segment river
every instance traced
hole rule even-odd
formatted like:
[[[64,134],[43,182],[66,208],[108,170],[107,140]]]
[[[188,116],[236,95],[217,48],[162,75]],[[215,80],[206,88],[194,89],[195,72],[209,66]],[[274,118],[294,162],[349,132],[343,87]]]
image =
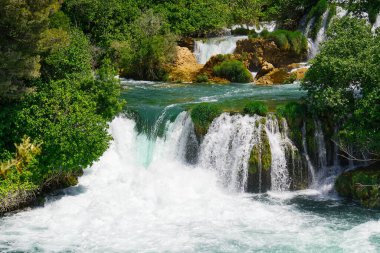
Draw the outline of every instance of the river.
[[[109,150],[79,179],[79,185],[47,196],[45,205],[10,215],[0,219],[0,252],[380,252],[380,214],[376,211],[365,209],[337,197],[333,193],[327,194],[317,189],[293,192],[285,191],[272,191],[262,194],[251,194],[223,187],[217,169],[204,168],[201,163],[191,163],[185,158],[186,138],[191,135],[191,121],[184,110],[193,104],[204,101],[224,103],[232,109],[248,99],[265,100],[274,106],[281,101],[300,99],[305,93],[296,84],[273,87],[256,87],[249,84],[231,85],[195,85],[139,82],[124,82],[123,98],[127,100],[125,114],[118,117],[110,123],[110,133],[114,139]]]

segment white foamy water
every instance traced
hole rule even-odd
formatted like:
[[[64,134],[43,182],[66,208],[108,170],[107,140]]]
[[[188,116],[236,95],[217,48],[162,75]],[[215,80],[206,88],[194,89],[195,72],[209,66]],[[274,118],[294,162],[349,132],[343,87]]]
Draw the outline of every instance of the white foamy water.
[[[223,37],[220,37],[201,40],[195,40],[194,53],[199,64],[204,64],[213,56],[220,54],[231,54],[235,52],[236,46],[237,41],[247,39],[249,36],[227,36]]]
[[[183,160],[183,137],[188,135],[192,124],[186,114],[181,114],[176,121],[167,125],[167,136],[155,141],[138,135],[134,129],[135,124],[131,119],[117,118],[110,124],[110,131],[114,139],[112,145],[99,161],[86,171],[78,186],[66,190],[64,195],[50,199],[44,207],[22,212],[0,219],[0,252],[254,252],[376,252],[377,248],[375,237],[380,234],[378,221],[371,221],[357,225],[343,218],[305,210],[287,202],[298,194],[293,192],[291,196],[277,192],[265,201],[255,200],[253,195],[228,192],[219,185],[215,171],[195,166],[186,165]],[[152,153],[152,162],[146,167],[140,153],[144,151],[145,142],[156,142],[155,148],[145,150]]]

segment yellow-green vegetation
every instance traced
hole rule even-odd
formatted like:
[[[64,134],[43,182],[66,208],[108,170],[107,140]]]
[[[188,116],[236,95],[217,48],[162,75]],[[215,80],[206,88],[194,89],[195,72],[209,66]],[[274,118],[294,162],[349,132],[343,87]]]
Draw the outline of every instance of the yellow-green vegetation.
[[[253,147],[249,161],[249,168],[248,170],[250,174],[253,174],[258,173],[260,168],[264,171],[268,171],[270,170],[272,161],[271,160],[272,158],[269,140],[264,129],[261,130],[260,138],[260,142],[256,145]]]
[[[207,132],[209,127],[214,119],[221,115],[222,111],[222,110],[219,106],[212,103],[202,103],[195,106],[191,109],[191,117],[194,124],[196,133],[199,137],[204,136]]]
[[[248,83],[253,81],[253,79],[252,75],[247,68],[241,61],[235,60],[228,60],[216,65],[213,69],[214,75],[218,77],[224,78],[232,82],[241,83]]]
[[[245,114],[253,115],[266,116],[268,112],[268,107],[264,102],[258,101],[252,101],[248,103],[247,103],[244,108],[243,111]]]
[[[7,161],[0,163],[0,175],[4,178],[6,178],[7,173],[11,171],[11,169],[15,169],[20,173],[26,168],[28,167],[31,162],[35,159],[35,157],[41,153],[41,147],[40,149],[41,144],[32,143],[30,137],[25,136],[22,140],[22,144],[14,145],[16,146],[16,150],[15,157]]]
[[[303,54],[307,52],[308,47],[307,38],[299,31],[278,30],[274,30],[276,31],[270,32],[264,31],[260,36],[264,38],[265,39],[273,40],[279,48],[283,49],[284,50],[290,50],[296,53],[297,54]]]
[[[335,188],[340,195],[344,197],[353,199],[360,202],[363,206],[371,208],[380,208],[380,163],[376,163],[368,167],[344,173],[338,177],[335,184]]]

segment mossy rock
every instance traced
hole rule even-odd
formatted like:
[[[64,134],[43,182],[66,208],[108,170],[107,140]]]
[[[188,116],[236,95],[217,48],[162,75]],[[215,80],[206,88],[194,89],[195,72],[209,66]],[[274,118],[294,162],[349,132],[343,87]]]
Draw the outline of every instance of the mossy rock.
[[[348,198],[353,199],[359,202],[364,206],[370,208],[380,208],[380,163],[378,162],[370,166],[352,171],[346,172],[338,177],[335,183],[335,188],[340,196]]]
[[[262,129],[260,136],[261,142],[255,145],[254,146],[251,152],[248,168],[248,186],[247,188],[248,192],[262,193],[270,190],[271,186],[271,175],[270,177],[272,158],[271,151],[270,147],[269,140],[264,129]]]
[[[195,130],[195,132],[198,138],[201,138],[206,135],[209,128],[214,119],[221,115],[223,111],[222,110],[218,105],[210,103],[202,103],[195,106],[191,109],[191,117],[194,124]]]

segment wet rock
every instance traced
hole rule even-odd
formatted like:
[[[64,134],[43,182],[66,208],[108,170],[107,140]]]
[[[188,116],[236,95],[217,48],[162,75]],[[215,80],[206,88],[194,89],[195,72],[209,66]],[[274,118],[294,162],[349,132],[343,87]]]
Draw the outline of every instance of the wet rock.
[[[344,173],[338,177],[335,183],[335,188],[340,196],[352,199],[358,202],[365,207],[369,208],[373,208],[380,209],[380,162],[376,162],[370,166],[350,171]]]

